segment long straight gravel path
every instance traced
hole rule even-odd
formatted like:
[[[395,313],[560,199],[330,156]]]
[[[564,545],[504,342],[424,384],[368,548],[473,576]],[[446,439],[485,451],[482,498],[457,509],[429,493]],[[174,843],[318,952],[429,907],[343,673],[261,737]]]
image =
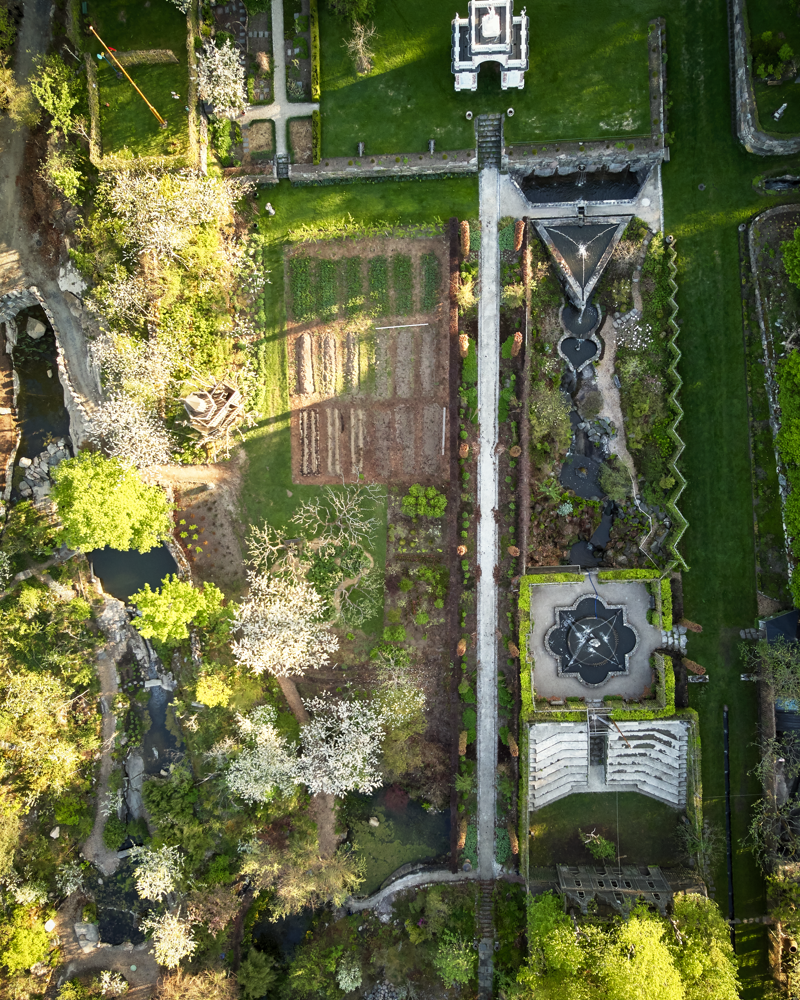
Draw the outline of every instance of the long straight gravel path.
[[[480,259],[480,295],[478,317],[478,416],[480,429],[477,480],[477,502],[480,508],[477,536],[478,571],[477,596],[477,685],[478,863],[480,880],[494,879],[495,783],[497,760],[497,586],[494,567],[498,564],[498,529],[494,514],[498,503],[498,458],[496,452],[498,436],[499,361],[500,357],[499,322],[500,254],[498,236],[498,222],[500,207],[500,173],[495,167],[485,167],[479,175],[479,193],[481,232]]]

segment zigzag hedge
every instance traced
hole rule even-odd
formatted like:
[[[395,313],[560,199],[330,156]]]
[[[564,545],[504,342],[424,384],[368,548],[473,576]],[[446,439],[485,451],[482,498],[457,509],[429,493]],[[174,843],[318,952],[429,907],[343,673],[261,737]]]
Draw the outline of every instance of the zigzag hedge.
[[[676,253],[673,240],[667,247],[669,270],[669,281],[671,293],[668,301],[672,309],[668,323],[673,332],[668,345],[673,354],[673,360],[667,371],[675,383],[669,399],[676,416],[668,428],[668,433],[676,445],[676,449],[669,461],[668,468],[676,480],[676,485],[666,505],[672,517],[672,528],[668,545],[674,559],[664,571],[665,574],[679,567],[688,571],[688,566],[678,550],[678,545],[688,525],[677,505],[678,500],[687,484],[685,479],[678,466],[678,461],[684,449],[685,445],[676,429],[683,416],[683,410],[678,400],[678,394],[683,384],[677,368],[682,353],[676,344],[679,328],[676,318],[678,310],[675,298],[678,288],[675,278],[677,274]]]

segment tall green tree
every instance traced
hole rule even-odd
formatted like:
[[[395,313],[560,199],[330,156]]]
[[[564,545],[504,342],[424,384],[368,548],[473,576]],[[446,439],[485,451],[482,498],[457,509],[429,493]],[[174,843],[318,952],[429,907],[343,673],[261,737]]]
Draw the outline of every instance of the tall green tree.
[[[176,643],[189,637],[188,625],[195,623],[204,628],[221,615],[224,595],[216,586],[207,582],[202,589],[196,588],[189,582],[182,581],[175,575],[165,577],[160,588],[152,590],[147,582],[141,590],[132,595],[131,600],[141,614],[135,625],[141,635],[147,638],[155,638],[164,644]]]
[[[146,484],[137,471],[114,458],[108,458],[96,453],[82,452],[74,458],[64,461],[52,472],[56,483],[51,493],[63,525],[59,537],[70,548],[85,551],[106,547],[122,550],[149,551],[170,535],[172,524],[170,517],[171,507],[163,490],[156,486]]]

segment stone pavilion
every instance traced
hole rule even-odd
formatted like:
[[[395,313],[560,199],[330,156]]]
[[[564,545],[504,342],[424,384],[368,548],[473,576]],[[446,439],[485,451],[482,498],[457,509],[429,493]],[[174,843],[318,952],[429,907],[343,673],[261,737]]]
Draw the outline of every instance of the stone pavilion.
[[[457,13],[452,23],[452,71],[455,77],[455,90],[476,91],[481,64],[487,62],[499,63],[501,70],[501,89],[524,89],[524,75],[529,63],[529,42],[528,19],[524,7],[521,15],[513,16],[513,0],[470,0],[468,18],[461,18]]]

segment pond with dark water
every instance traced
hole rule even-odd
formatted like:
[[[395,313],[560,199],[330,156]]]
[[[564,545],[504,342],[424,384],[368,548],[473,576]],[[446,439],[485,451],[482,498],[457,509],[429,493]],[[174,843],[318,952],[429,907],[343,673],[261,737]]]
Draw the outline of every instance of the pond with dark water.
[[[108,548],[91,551],[87,556],[93,568],[93,572],[100,580],[105,591],[123,602],[128,602],[131,596],[143,587],[146,582],[154,589],[160,586],[162,581],[166,576],[177,572],[177,564],[166,546],[161,545],[145,553],[134,551],[124,551]]]

